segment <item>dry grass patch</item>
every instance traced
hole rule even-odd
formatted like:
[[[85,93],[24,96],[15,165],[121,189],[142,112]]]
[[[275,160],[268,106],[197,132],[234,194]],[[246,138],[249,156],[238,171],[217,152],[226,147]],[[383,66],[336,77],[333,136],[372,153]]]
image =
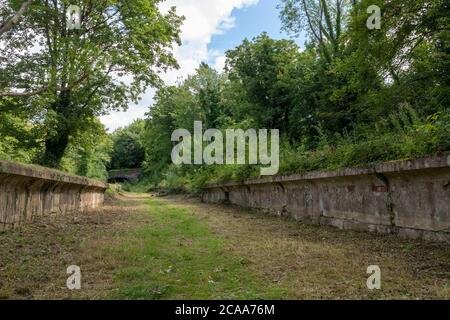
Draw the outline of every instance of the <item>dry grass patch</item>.
[[[269,282],[288,289],[289,295],[285,298],[298,299],[450,299],[450,249],[447,244],[429,243],[419,241],[399,239],[398,237],[339,230],[332,228],[305,224],[288,219],[270,216],[252,211],[235,207],[201,204],[195,198],[171,197],[164,200],[176,206],[189,206],[191,211],[198,217],[208,223],[215,233],[225,238],[229,251],[244,256],[250,268],[258,273]],[[368,291],[366,285],[367,277],[366,273],[368,265],[379,265],[382,270],[382,291]]]
[[[144,221],[146,217],[139,201],[131,201],[119,196],[119,199],[109,199],[105,207],[82,214],[46,217],[37,219],[33,224],[27,225],[15,230],[0,233],[0,299],[75,299],[88,298],[92,299],[105,297],[112,288],[112,273],[119,263],[113,255],[108,255],[104,248],[114,241],[115,237],[122,232]],[[69,291],[66,287],[67,276],[66,271],[69,265],[76,265],[81,266],[83,291]]]

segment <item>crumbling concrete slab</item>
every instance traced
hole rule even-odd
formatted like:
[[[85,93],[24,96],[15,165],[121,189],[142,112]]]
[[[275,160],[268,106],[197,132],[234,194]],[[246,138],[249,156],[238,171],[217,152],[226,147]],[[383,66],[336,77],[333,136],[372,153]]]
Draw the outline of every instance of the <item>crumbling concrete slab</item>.
[[[102,206],[104,201],[104,194],[107,188],[107,184],[103,182],[72,175],[59,171],[37,166],[20,164],[12,162],[0,160],[0,231],[10,229],[33,221],[36,217],[53,214],[58,215],[95,208]]]
[[[391,162],[378,165],[373,168],[349,168],[332,172],[314,172],[303,175],[278,176],[219,184],[211,184],[204,189],[202,200],[211,203],[228,203],[258,209],[278,215],[289,216],[299,220],[346,229],[395,234],[403,237],[450,242],[450,154],[446,154],[413,160]]]

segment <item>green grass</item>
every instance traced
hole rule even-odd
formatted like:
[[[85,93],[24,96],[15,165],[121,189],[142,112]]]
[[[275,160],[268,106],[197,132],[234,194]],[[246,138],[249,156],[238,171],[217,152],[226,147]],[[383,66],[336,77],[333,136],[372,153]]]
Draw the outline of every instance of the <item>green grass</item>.
[[[122,261],[123,266],[114,273],[114,284],[117,289],[112,293],[111,298],[120,299],[282,299],[287,294],[285,289],[268,285],[246,267],[248,260],[225,251],[222,239],[211,232],[205,224],[185,209],[168,206],[153,200],[146,200],[153,223],[129,231],[119,238],[118,244],[111,246],[110,250]]]
[[[149,192],[150,187],[150,183],[146,180],[148,179],[142,179],[136,182],[126,182],[121,185],[123,190],[127,192],[138,193],[145,193]]]

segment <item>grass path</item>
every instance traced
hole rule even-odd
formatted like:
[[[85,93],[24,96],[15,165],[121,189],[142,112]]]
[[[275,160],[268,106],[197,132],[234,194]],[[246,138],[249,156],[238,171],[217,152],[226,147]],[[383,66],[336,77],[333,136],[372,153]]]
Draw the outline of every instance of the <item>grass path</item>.
[[[385,299],[389,298],[408,299],[450,299],[450,250],[448,245],[406,240],[396,238],[308,225],[285,219],[271,217],[237,208],[203,204],[192,198],[180,197],[154,198],[139,194],[129,194],[119,199],[110,199],[106,208],[87,214],[43,219],[21,229],[0,234],[0,298],[39,299],[45,298],[68,299],[324,299]],[[79,265],[82,272],[82,290],[73,292],[65,289],[66,269],[70,265]],[[382,290],[373,292],[366,288],[367,266],[380,265],[382,272]]]
[[[158,299],[163,298],[180,299],[278,299],[284,296],[285,290],[269,284],[245,267],[247,262],[243,257],[231,253],[227,250],[224,239],[212,233],[207,223],[202,222],[195,214],[184,208],[172,206],[158,200],[146,200],[144,204],[149,207],[151,223],[125,233],[118,241],[119,245],[112,247],[112,252],[123,262],[123,267],[115,273],[114,278],[118,288],[111,297],[118,298],[145,299]]]

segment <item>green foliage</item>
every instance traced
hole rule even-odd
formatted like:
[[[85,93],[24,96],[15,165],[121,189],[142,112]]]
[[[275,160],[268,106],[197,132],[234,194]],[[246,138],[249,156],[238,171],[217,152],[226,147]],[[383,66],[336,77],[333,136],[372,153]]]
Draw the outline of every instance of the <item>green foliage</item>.
[[[281,0],[280,11],[280,16],[283,27],[283,29],[297,36],[306,31],[309,36],[309,42],[317,48],[321,58],[328,62],[340,55],[341,47],[341,37],[346,26],[350,7],[350,1],[342,0]]]
[[[112,141],[106,132],[103,125],[95,118],[93,118],[83,131],[74,138],[71,139],[67,148],[64,156],[61,161],[61,167],[62,169],[71,173],[95,179],[106,181],[108,177],[107,171],[107,167],[111,159],[110,155],[112,147]]]
[[[109,165],[109,169],[140,168],[145,158],[145,151],[143,145],[143,138],[145,123],[143,120],[137,120],[125,128],[116,130],[111,136],[113,143],[113,149],[111,155],[111,161]]]
[[[374,87],[368,95],[367,106],[377,110],[378,116],[382,114],[382,108],[390,107],[384,115],[399,108],[406,102],[410,105],[424,117],[448,108],[450,96],[449,88],[450,80],[448,71],[449,67],[450,40],[448,27],[450,20],[450,6],[447,0],[421,0],[415,1],[393,0],[365,0],[358,3],[354,8],[347,36],[348,42],[348,49],[353,53],[349,58],[349,63],[357,61],[360,82],[364,81],[369,66],[382,81],[381,88]],[[378,5],[383,13],[381,30],[368,30],[365,26],[367,15],[365,11],[368,6],[373,4]]]
[[[371,126],[364,126],[347,135],[335,138],[333,143],[323,142],[317,149],[307,150],[302,146],[295,148],[291,146],[284,146],[281,158],[280,172],[285,174],[294,173],[303,173],[315,170],[335,170],[341,168],[367,166],[387,161],[406,159],[411,159],[435,153],[446,152],[450,150],[450,114],[439,113],[431,116],[426,119],[421,119],[413,109],[407,107],[397,114],[393,114],[385,120],[378,122],[375,127]]]
[[[33,145],[32,137],[33,127],[27,124],[20,116],[10,113],[0,113],[0,158],[7,160],[14,160],[26,163],[31,163],[38,149]]]
[[[49,118],[47,117],[44,121],[36,114],[13,101],[4,99],[0,104],[0,158],[25,163],[35,163],[42,155],[45,151],[44,147],[45,133]],[[71,137],[61,162],[60,168],[70,173],[89,177],[102,180],[106,180],[107,176],[106,171],[106,166],[110,160],[109,154],[112,146],[111,142],[103,126],[96,117],[86,118],[79,126],[80,131]]]
[[[77,2],[83,13],[80,30],[68,30],[65,21],[70,0],[44,1],[40,0],[33,3],[18,25],[2,36],[0,51],[0,99],[10,99],[31,111],[41,113],[41,121],[45,123],[44,150],[38,162],[53,167],[58,167],[69,143],[81,132],[82,125],[93,117],[103,116],[112,110],[126,110],[130,101],[137,102],[141,93],[151,86],[155,87],[162,84],[158,74],[178,65],[171,51],[173,44],[180,43],[179,34],[182,18],[178,17],[173,8],[166,13],[161,13],[159,8],[160,0],[110,0],[106,1],[94,0],[81,0]],[[0,11],[0,20],[5,21],[17,8],[17,1],[3,1]],[[124,82],[124,77],[131,79],[131,83]]]
[[[225,72],[219,73],[203,63],[194,74],[172,86],[161,85],[154,66],[164,69],[177,65],[168,49],[177,40],[181,19],[172,11],[164,15],[158,11],[157,0],[115,1],[95,3],[86,26],[98,21],[103,13],[116,10],[122,15],[92,38],[85,39],[80,33],[64,33],[59,26],[47,24],[50,18],[62,17],[61,9],[38,0],[16,31],[8,33],[4,40],[8,45],[0,57],[0,89],[22,89],[26,92],[38,90],[45,85],[50,86],[39,94],[21,98],[0,96],[0,156],[30,162],[64,155],[61,165],[71,172],[94,177],[104,177],[106,164],[111,156],[110,168],[144,167],[145,177],[137,184],[124,186],[128,190],[148,190],[155,187],[169,191],[196,191],[207,183],[246,179],[259,175],[258,166],[173,166],[171,160],[173,130],[183,128],[192,132],[194,121],[202,121],[205,128],[279,129],[282,134],[280,174],[301,173],[313,170],[332,170],[343,167],[368,166],[385,161],[412,158],[450,150],[450,80],[449,3],[444,0],[357,0],[351,7],[349,1],[335,0],[281,0],[280,15],[284,29],[295,35],[306,31],[309,36],[305,49],[301,50],[293,41],[272,39],[264,33],[251,40],[245,40],[235,49],[228,51]],[[103,128],[95,124],[95,118],[110,111],[123,108],[149,85],[159,87],[145,121],[139,121],[106,137]],[[43,51],[17,59],[13,54],[29,46],[29,28],[35,28],[44,39],[51,35],[49,44],[43,43]],[[366,7],[374,4],[380,6],[383,16],[380,30],[368,30]],[[134,82],[128,86],[113,80],[111,73],[118,72],[120,76],[132,75]],[[10,16],[10,6],[0,16]]]
[[[227,52],[227,61],[226,68],[229,74],[230,80],[238,82],[242,85],[246,98],[250,103],[247,112],[247,117],[253,118],[256,126],[262,128],[280,128],[283,132],[288,129],[291,121],[290,114],[295,102],[291,89],[297,83],[295,78],[302,70],[297,70],[297,66],[302,66],[302,56],[299,48],[293,41],[283,40],[274,40],[264,33],[251,41],[246,40],[235,49]]]
[[[347,1],[282,0],[280,7],[283,27],[294,35],[306,31],[310,36],[305,50],[301,51],[293,41],[271,39],[264,33],[252,40],[244,40],[242,44],[227,53],[226,70],[221,76],[203,64],[193,76],[175,86],[160,89],[156,95],[156,101],[149,114],[145,134],[147,176],[152,186],[170,190],[196,191],[207,183],[246,179],[259,175],[258,166],[172,166],[170,158],[172,146],[170,136],[175,129],[184,128],[191,130],[194,120],[202,121],[209,128],[277,128],[282,132],[281,159],[280,174],[302,173],[313,170],[332,170],[344,167],[368,166],[385,161],[413,158],[450,150],[449,81],[448,4],[444,1],[419,0],[415,1],[394,0],[360,1],[351,6]],[[382,30],[369,30],[366,25],[367,17],[366,8],[373,4],[379,5],[383,11]]]
[[[22,106],[13,99],[0,99],[0,158],[9,160],[13,160],[26,163],[32,163],[42,148],[41,140],[43,136],[43,125],[40,120],[40,115]],[[30,121],[32,119],[35,121]]]
[[[164,172],[171,163],[171,151],[173,147],[171,140],[171,136],[174,130],[184,128],[193,131],[194,121],[202,121],[209,128],[220,128],[231,121],[232,115],[231,105],[226,103],[222,98],[222,94],[227,83],[227,79],[205,64],[203,64],[198,68],[197,73],[176,86],[163,87],[156,93],[155,102],[149,112],[143,140],[146,153],[146,160],[144,165],[148,175],[158,181]]]

